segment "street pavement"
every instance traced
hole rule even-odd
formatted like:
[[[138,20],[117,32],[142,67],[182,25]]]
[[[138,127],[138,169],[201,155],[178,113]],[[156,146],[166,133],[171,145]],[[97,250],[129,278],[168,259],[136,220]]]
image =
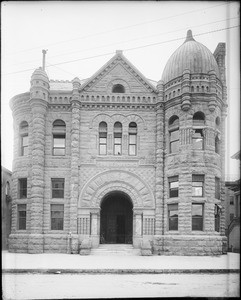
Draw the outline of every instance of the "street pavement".
[[[2,250],[2,273],[52,273],[56,274],[61,273],[78,273],[99,274],[103,273],[126,274],[140,273],[138,274],[187,273],[239,273],[240,269],[240,253],[228,253],[227,255],[213,256],[127,256],[118,256],[114,255],[106,256],[101,256],[91,255],[83,256],[76,254],[45,253],[41,254],[11,253]]]

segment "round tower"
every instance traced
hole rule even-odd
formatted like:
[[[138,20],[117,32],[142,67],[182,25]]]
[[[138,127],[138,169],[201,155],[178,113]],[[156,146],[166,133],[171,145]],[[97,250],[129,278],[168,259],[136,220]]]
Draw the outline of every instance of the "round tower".
[[[9,250],[13,252],[24,251],[31,253],[38,253],[43,252],[43,238],[42,234],[43,218],[44,177],[45,117],[48,103],[49,91],[49,82],[48,77],[41,67],[32,73],[30,92],[18,95],[11,99],[10,106],[13,112],[14,128],[14,149],[13,172],[13,202],[12,225],[12,229],[9,241]]]
[[[223,94],[225,83],[221,77],[219,67],[213,54],[202,44],[194,40],[191,30],[188,30],[185,42],[172,54],[167,63],[162,76],[162,80],[164,84],[164,110],[165,138],[166,144],[164,156],[164,215],[166,219],[164,223],[164,251],[175,254],[221,254],[225,243],[224,230],[224,195],[221,191],[224,168],[224,124],[223,112],[226,108],[226,103]]]

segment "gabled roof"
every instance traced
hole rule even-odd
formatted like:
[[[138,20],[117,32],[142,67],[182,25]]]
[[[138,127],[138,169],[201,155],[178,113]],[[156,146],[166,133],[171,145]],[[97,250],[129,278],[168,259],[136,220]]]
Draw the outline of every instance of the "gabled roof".
[[[118,62],[122,61],[125,64],[130,68],[132,69],[133,73],[133,74],[136,78],[138,80],[144,85],[152,92],[156,92],[156,88],[155,87],[136,67],[123,55],[122,50],[116,50],[116,54],[104,65],[92,76],[81,86],[80,90],[84,90],[86,87],[90,87],[94,82],[97,77],[104,77],[107,72],[108,72],[110,67],[113,62],[118,61]]]

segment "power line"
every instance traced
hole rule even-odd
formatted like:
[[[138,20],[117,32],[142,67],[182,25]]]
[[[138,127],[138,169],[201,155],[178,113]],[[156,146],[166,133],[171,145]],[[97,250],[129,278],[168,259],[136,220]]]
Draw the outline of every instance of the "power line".
[[[136,41],[141,40],[147,38],[154,37],[171,33],[179,32],[185,30],[189,29],[191,26],[191,28],[195,28],[213,24],[225,21],[227,21],[235,19],[240,19],[237,17],[233,17],[231,18],[225,19],[217,21],[206,23],[199,25],[189,26],[187,29],[187,27],[176,30],[169,31],[153,35],[150,35],[139,38],[123,41],[122,41],[115,43],[108,44],[97,47],[90,48],[82,50],[73,51],[71,52],[67,52],[63,54],[56,55],[51,57],[50,55],[49,59],[58,57],[75,53],[79,53],[92,50],[104,48],[106,47],[124,43]],[[11,65],[12,66],[24,64],[38,61],[36,59],[34,60]]]
[[[181,38],[177,38],[160,42],[148,44],[147,45],[139,46],[131,48],[125,49],[122,51],[129,51],[152,46],[163,44],[171,42],[185,39],[185,37],[179,37]],[[58,63],[54,64],[49,64],[48,67],[64,64],[70,63],[83,60],[92,59],[94,58],[106,56],[112,54],[113,56],[114,52],[108,52],[110,53],[106,53],[98,55],[82,58],[77,59],[63,62]],[[234,28],[240,27],[240,25],[235,25],[237,26],[232,26],[224,28],[214,30],[198,34],[194,35],[195,36],[199,36],[216,32],[218,32]],[[3,75],[8,75],[13,74],[20,73],[32,70],[34,70],[37,68],[31,68],[33,69],[28,69],[14,72],[2,74]]]
[[[83,39],[100,35],[112,32],[123,30],[130,28],[148,24],[157,22],[181,16],[196,12],[211,9],[220,6],[226,5],[229,3],[223,3],[221,4],[215,5],[211,7],[203,8],[186,12],[179,14],[174,15],[172,16],[164,17],[162,18],[149,21],[126,26],[113,29],[101,32],[88,35],[72,39],[60,41],[55,43],[52,43],[47,45],[35,47],[10,53],[9,55],[15,54],[17,53],[29,51],[33,50],[38,49],[41,47],[48,47],[50,46],[73,41]]]

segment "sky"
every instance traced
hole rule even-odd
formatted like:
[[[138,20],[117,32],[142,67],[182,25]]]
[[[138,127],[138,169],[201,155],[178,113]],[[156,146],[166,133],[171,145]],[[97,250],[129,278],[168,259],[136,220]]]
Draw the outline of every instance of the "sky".
[[[226,123],[226,179],[233,180],[239,178],[239,161],[229,158],[240,149],[240,45],[239,41],[240,19],[239,2],[214,1],[94,1],[7,1],[1,3],[1,27],[2,33],[1,44],[1,158],[1,165],[12,171],[13,149],[13,122],[9,101],[15,95],[30,91],[30,79],[34,70],[42,65],[42,49],[47,50],[46,61],[46,71],[50,79],[57,80],[71,80],[76,76],[82,79],[89,78],[97,71],[114,55],[116,50],[122,50],[125,57],[147,78],[156,81],[160,80],[166,63],[173,52],[184,42],[187,30],[191,28],[195,40],[205,45],[213,53],[219,42],[226,42],[226,71],[228,95],[228,115]]]

